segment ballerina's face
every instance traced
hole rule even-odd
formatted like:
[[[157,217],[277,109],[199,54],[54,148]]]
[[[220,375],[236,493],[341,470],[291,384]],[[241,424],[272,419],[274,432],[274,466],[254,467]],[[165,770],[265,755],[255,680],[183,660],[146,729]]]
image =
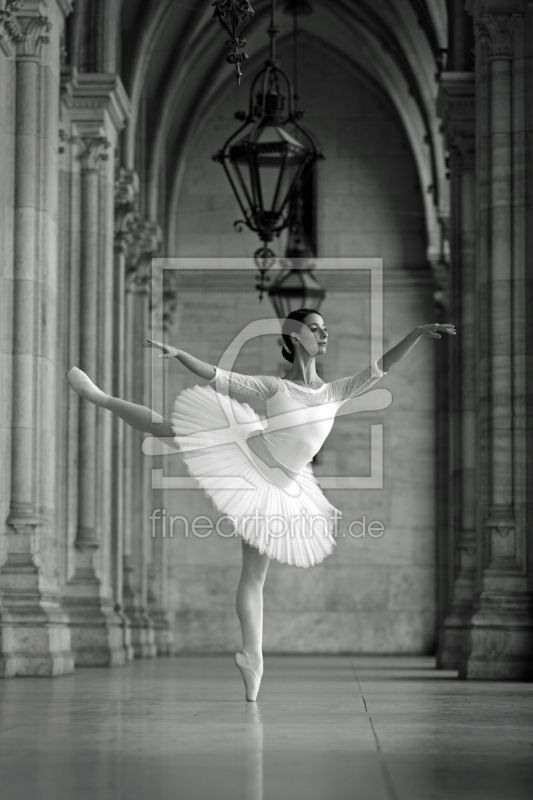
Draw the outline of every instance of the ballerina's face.
[[[326,352],[328,333],[323,319],[321,315],[313,312],[306,317],[300,333],[300,340],[310,355],[320,355]]]

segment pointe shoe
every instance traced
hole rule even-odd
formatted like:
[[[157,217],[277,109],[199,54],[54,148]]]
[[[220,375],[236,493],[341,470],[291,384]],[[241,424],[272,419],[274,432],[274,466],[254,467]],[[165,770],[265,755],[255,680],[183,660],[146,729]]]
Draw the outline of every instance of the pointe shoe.
[[[65,375],[70,386],[83,398],[97,405],[102,405],[106,395],[103,391],[98,388],[83,371],[76,367],[72,367]]]
[[[240,651],[235,654],[235,662],[241,673],[246,691],[246,701],[255,702],[258,694],[262,676],[262,662],[259,670],[253,670],[250,659],[244,651]]]

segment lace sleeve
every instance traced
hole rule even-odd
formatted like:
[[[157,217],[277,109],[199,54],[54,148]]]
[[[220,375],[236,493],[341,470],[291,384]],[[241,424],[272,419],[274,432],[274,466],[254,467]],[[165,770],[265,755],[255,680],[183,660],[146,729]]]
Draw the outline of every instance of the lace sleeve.
[[[365,392],[378,380],[386,374],[378,368],[376,360],[371,365],[354,375],[334,381],[330,385],[330,391],[332,396],[332,400],[342,402]]]
[[[222,391],[226,392],[231,390],[241,394],[258,397],[266,401],[275,394],[278,388],[278,378],[271,376],[253,376],[236,373],[231,371],[227,371],[215,366],[215,375],[210,382],[217,391]]]

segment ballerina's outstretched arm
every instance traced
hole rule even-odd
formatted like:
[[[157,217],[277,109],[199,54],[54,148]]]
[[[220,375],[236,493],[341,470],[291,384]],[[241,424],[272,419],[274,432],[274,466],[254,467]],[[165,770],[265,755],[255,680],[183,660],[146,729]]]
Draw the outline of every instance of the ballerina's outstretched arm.
[[[412,331],[401,341],[395,346],[388,351],[378,360],[377,364],[380,370],[386,372],[406,355],[422,337],[441,338],[441,332],[456,335],[455,326],[452,324],[428,324],[419,326]]]
[[[163,351],[157,358],[176,358],[191,371],[198,376],[207,380],[212,380],[215,375],[215,366],[201,360],[182,350],[173,347],[169,345],[152,340],[147,339],[143,346],[159,349]]]
[[[67,379],[72,388],[83,398],[103,408],[110,410],[135,429],[160,438],[170,438],[174,436],[171,420],[158,414],[148,407],[133,403],[107,394],[97,387],[83,371],[73,366],[66,374]],[[203,378],[212,379],[215,373],[215,367],[171,346],[154,341],[147,340],[143,346],[158,348],[164,351],[160,357],[166,358],[176,357],[193,372]]]

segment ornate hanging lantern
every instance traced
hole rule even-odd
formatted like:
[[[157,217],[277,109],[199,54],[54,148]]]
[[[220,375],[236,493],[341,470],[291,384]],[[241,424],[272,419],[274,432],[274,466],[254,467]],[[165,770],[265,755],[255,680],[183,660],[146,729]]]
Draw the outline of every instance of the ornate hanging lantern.
[[[291,199],[298,187],[302,185],[314,163],[323,156],[311,133],[298,122],[304,113],[295,110],[293,88],[289,76],[279,65],[276,59],[276,38],[278,31],[275,22],[276,2],[272,0],[271,11],[271,23],[268,31],[270,38],[270,56],[263,68],[255,77],[251,85],[248,112],[239,112],[235,115],[244,122],[213,158],[224,167],[243,216],[234,226],[240,230],[243,224],[259,235],[263,245],[253,254],[260,273],[258,286],[261,300],[269,279],[265,274],[275,261],[275,254],[269,245],[280,232],[291,225]]]

